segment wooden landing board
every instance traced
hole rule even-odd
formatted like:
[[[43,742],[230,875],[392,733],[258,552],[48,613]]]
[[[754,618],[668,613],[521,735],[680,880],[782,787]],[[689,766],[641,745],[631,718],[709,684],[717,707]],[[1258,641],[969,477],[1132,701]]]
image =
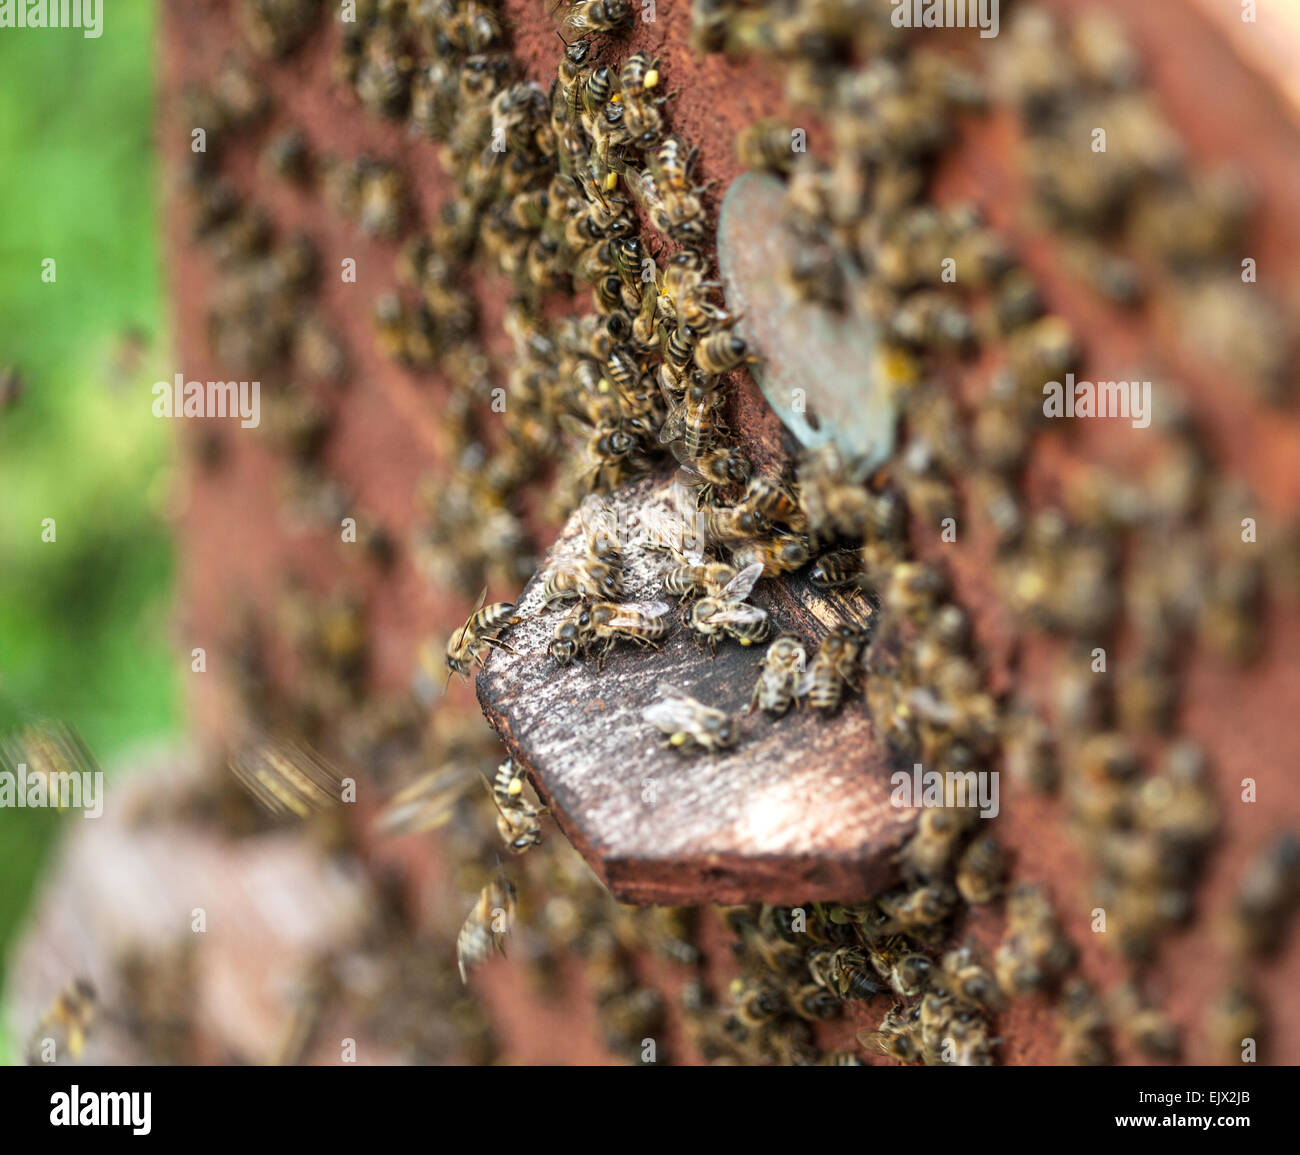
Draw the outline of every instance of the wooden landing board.
[[[893,874],[893,856],[915,825],[915,812],[890,805],[887,763],[859,693],[828,718],[803,710],[772,722],[759,711],[745,715],[766,646],[743,647],[728,639],[712,658],[673,609],[674,630],[658,652],[619,641],[599,674],[594,657],[562,669],[548,656],[547,645],[568,602],[512,627],[506,636],[517,654],[495,651],[476,680],[480,704],[512,755],[524,765],[563,830],[618,899],[625,902],[674,904],[762,900],[779,903],[860,896],[879,888]],[[662,577],[673,557],[645,546],[646,527],[670,512],[665,480],[646,479],[586,503],[572,518],[518,602],[521,614],[538,613],[547,572],[558,560],[581,552],[585,523],[605,510],[627,525],[624,602],[674,601],[662,592]],[[741,736],[735,748],[715,755],[662,748],[658,733],[641,715],[667,681],[705,703],[740,715]],[[761,580],[750,597],[773,615],[775,631],[794,631],[814,645],[840,620],[867,620],[872,610],[860,594],[821,594],[800,576]]]

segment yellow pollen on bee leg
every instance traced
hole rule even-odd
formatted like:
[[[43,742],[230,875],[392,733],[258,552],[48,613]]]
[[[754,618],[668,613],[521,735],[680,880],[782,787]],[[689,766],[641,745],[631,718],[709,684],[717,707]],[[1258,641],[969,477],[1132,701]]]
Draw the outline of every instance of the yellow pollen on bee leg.
[[[658,69],[651,69],[646,72],[643,82],[643,88],[648,89],[655,87],[659,79],[659,73]]]

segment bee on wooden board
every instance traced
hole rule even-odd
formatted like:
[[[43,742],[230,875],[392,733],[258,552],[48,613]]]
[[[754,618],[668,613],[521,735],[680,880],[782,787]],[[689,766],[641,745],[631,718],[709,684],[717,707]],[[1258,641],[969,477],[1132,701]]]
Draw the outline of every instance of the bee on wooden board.
[[[734,746],[739,736],[737,725],[725,712],[705,705],[672,685],[661,683],[658,688],[661,699],[643,709],[643,717],[659,729],[665,737],[665,746],[687,752],[696,748],[711,751],[715,751]]]
[[[767,636],[770,626],[767,610],[748,604],[745,600],[763,573],[762,565],[755,563],[741,570],[715,595],[707,595],[698,599],[690,608],[685,619],[688,626],[713,644],[722,635],[730,636],[746,646],[763,641]]]
[[[772,641],[765,655],[764,664],[754,689],[749,709],[760,708],[770,716],[778,717],[784,714],[797,702],[807,662],[807,652],[802,639],[792,634],[783,634]]]

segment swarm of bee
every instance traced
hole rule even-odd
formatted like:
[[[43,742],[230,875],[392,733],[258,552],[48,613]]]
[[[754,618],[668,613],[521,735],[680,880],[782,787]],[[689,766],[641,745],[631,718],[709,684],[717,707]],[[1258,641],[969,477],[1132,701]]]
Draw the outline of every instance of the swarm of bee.
[[[1138,482],[1095,469],[1073,477],[1054,507],[1026,509],[1020,481],[1042,422],[1041,384],[1078,366],[1080,342],[973,208],[924,204],[930,166],[951,135],[953,116],[986,102],[983,80],[934,52],[891,38],[887,5],[693,3],[691,38],[696,51],[765,57],[781,68],[790,107],[819,109],[830,129],[825,157],[797,148],[791,122],[765,119],[736,141],[741,162],[785,180],[790,244],[781,277],[795,298],[876,320],[904,434],[887,464],[869,467],[832,445],[800,456],[789,475],[758,474],[725,425],[729,382],[754,357],[713,273],[712,229],[694,147],[670,127],[666,79],[651,52],[612,59],[606,39],[634,23],[624,0],[583,0],[554,9],[566,48],[550,87],[525,78],[496,8],[476,0],[368,0],[343,27],[334,73],[366,107],[437,143],[457,193],[403,245],[396,272],[404,290],[374,303],[377,345],[401,365],[443,373],[453,388],[444,410],[453,474],[440,480],[413,552],[430,580],[469,596],[490,582],[517,587],[534,565],[521,495],[544,481],[547,520],[559,522],[590,492],[613,489],[675,458],[674,507],[693,534],[676,552],[662,589],[702,644],[768,645],[750,705],[774,720],[800,705],[831,714],[858,691],[892,754],[959,769],[1002,763],[1033,789],[1062,788],[1071,829],[1095,868],[1112,944],[1137,966],[1194,911],[1194,887],[1219,825],[1203,755],[1174,734],[1181,653],[1194,644],[1243,663],[1259,653],[1264,561],[1243,557],[1216,531],[1251,505],[1243,493],[1208,484],[1206,438],[1182,413],[1160,421],[1161,458]],[[1103,996],[1071,973],[1077,956],[1044,890],[1019,884],[1008,895],[1006,935],[990,967],[949,939],[965,905],[999,900],[1008,863],[965,810],[928,809],[900,857],[902,885],[854,906],[815,906],[803,932],[785,907],[727,911],[741,970],[726,1005],[695,975],[682,992],[689,1040],[710,1061],[859,1062],[853,1054],[820,1055],[815,1024],[879,993],[896,1002],[861,1044],[898,1062],[988,1063],[996,1046],[992,1022],[1006,997],[1056,995],[1066,1061],[1110,1062],[1110,1024],[1126,1024],[1139,1051],[1172,1057],[1178,1038],[1139,984]],[[1107,23],[1085,16],[1063,37],[1042,12],[1019,8],[993,81],[1026,126],[1026,168],[1041,217],[1068,236],[1068,261],[1106,299],[1132,306],[1154,291],[1115,235],[1188,282],[1176,290],[1181,313],[1216,355],[1246,367],[1251,389],[1277,399],[1284,379],[1280,323],[1267,307],[1243,310],[1229,278],[1247,203],[1231,179],[1197,180],[1184,170],[1179,144],[1140,91],[1134,53]],[[558,897],[536,901],[539,935],[583,956],[611,1049],[622,1053],[664,1022],[663,998],[634,975],[629,956],[648,945],[691,967],[699,964],[689,931],[618,911],[539,843],[543,811],[512,761],[485,772],[483,750],[443,760],[396,795],[384,821],[391,832],[460,827],[481,772],[500,841],[528,870],[489,877],[458,937],[461,979],[499,949],[527,890],[543,874]],[[212,341],[233,364],[295,363],[313,380],[340,381],[344,356],[305,300],[316,257],[306,238],[282,238],[214,174],[216,148],[193,165],[196,231],[228,274],[213,305]],[[942,568],[913,554],[908,529],[933,530],[971,505],[994,532],[997,592],[1014,621],[1064,643],[1051,729],[1031,704],[990,692],[971,624]],[[543,598],[556,620],[548,652],[560,667],[591,656],[603,665],[616,644],[660,646],[675,620],[668,601],[625,602],[619,540],[593,530],[579,555],[550,569]],[[417,225],[400,167],[363,156],[317,165],[333,208],[371,236],[396,239]],[[880,614],[834,626],[818,644],[776,631],[766,609],[748,600],[758,582],[805,568],[815,588],[862,590]],[[316,726],[341,704],[354,713],[364,656],[353,608],[298,643],[324,681],[303,695]],[[1247,878],[1228,935],[1242,953],[1265,952],[1295,900],[1293,849],[1284,843]],[[736,742],[736,720],[667,683],[644,717],[676,749],[721,750]],[[328,422],[295,392],[273,431],[326,521],[347,504],[318,474]],[[264,117],[267,103],[249,69],[228,61],[194,113],[216,145]],[[446,669],[466,674],[507,641],[517,607],[484,598],[445,649]],[[291,52],[315,14],[310,3],[242,5],[256,51]],[[988,391],[969,407],[930,381],[935,360],[998,347],[1001,362]],[[507,280],[506,357],[487,352],[471,286],[486,267]],[[1058,147],[1064,133],[1101,119],[1123,126],[1109,164],[1082,166]],[[1112,683],[1087,672],[1086,646],[1133,629],[1139,651]],[[1244,988],[1214,1009],[1223,1036],[1258,1033],[1260,1011]],[[281,141],[267,164],[295,181],[313,167],[293,140]],[[557,317],[546,301],[589,287],[593,312]],[[521,951],[543,977],[560,950]],[[365,715],[377,728],[368,755],[385,745],[390,719]],[[1166,748],[1156,772],[1145,769],[1150,737]]]

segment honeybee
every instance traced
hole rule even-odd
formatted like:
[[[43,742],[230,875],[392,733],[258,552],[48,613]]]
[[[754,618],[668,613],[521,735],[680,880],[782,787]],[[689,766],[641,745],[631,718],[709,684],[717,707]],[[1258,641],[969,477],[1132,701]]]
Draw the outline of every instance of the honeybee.
[[[916,832],[898,855],[909,877],[930,881],[948,876],[959,842],[970,824],[969,811],[954,807],[927,807],[922,810]]]
[[[559,665],[568,666],[583,652],[594,637],[591,621],[591,609],[588,605],[580,604],[569,611],[557,624],[548,647],[549,652]]]
[[[500,630],[518,623],[519,619],[514,613],[514,604],[502,602],[484,605],[487,590],[485,586],[464,626],[449,639],[445,654],[449,681],[452,673],[468,676],[475,661],[482,665],[490,647],[500,648],[512,653],[512,648],[497,636]]]
[[[629,471],[642,471],[650,466],[649,459],[644,455],[641,439],[618,424],[590,425],[568,414],[561,414],[559,424],[568,432],[584,442],[587,467],[583,477],[613,489]]]
[[[711,487],[728,488],[748,482],[751,467],[748,458],[732,447],[720,446],[703,452],[693,460],[681,460],[683,483],[700,488],[702,496],[707,497],[711,491]],[[670,446],[676,452],[677,441]]]
[[[758,513],[769,523],[779,523],[795,530],[803,529],[803,519],[796,495],[783,481],[760,475],[750,479],[741,504]]]
[[[733,746],[739,737],[738,729],[733,720],[723,711],[706,706],[677,688],[666,683],[660,683],[658,690],[661,699],[643,709],[643,717],[658,728],[665,737],[665,746],[685,751],[694,747],[714,751]]]
[[[998,1010],[1004,1002],[995,977],[979,963],[971,947],[962,947],[946,953],[942,961],[946,985],[957,997],[987,1010]]]
[[[835,992],[843,999],[865,1000],[886,989],[871,977],[868,961],[861,951],[850,946],[832,949],[822,949],[811,952],[808,958],[808,970],[815,982]]]
[[[796,154],[793,146],[794,136],[789,126],[779,121],[769,119],[757,122],[743,129],[736,139],[736,153],[739,160],[746,168],[784,175],[792,169]]]
[[[821,589],[836,588],[857,583],[864,573],[865,563],[861,550],[849,549],[830,553],[818,558],[808,575],[812,585]]]
[[[565,9],[560,25],[562,34],[573,32],[580,36],[594,32],[612,33],[631,23],[633,12],[628,0],[576,0]],[[559,11],[559,4],[552,7],[552,16]]]
[[[707,595],[697,600],[691,607],[686,618],[687,625],[696,632],[713,642],[724,633],[747,646],[764,640],[771,626],[766,609],[743,602],[763,573],[763,565],[756,563],[743,568],[715,595]]]
[[[1000,892],[1004,878],[1006,863],[1004,854],[992,835],[986,835],[974,840],[966,849],[959,860],[956,877],[956,885],[964,900],[973,904],[985,904],[994,901]]]
[[[304,743],[274,740],[238,752],[230,761],[230,769],[255,798],[274,813],[304,818],[309,814],[339,801],[340,776]]]
[[[1181,1046],[1177,1027],[1166,1015],[1147,1001],[1136,981],[1130,980],[1119,987],[1110,998],[1111,1018],[1120,1034],[1132,1042],[1137,1049],[1150,1057],[1168,1062],[1176,1062],[1180,1056]]]
[[[798,466],[799,497],[813,547],[837,535],[859,540],[864,538],[881,511],[879,503],[863,486],[867,472],[862,464],[846,460],[834,442],[820,449],[806,454]],[[902,531],[902,509],[889,513],[891,536]]]
[[[782,716],[797,700],[807,661],[807,653],[802,639],[792,634],[784,634],[777,637],[768,648],[762,670],[756,683],[749,708],[751,712],[756,707],[773,716]]]
[[[668,634],[670,606],[666,603],[658,602],[642,605],[596,602],[591,605],[591,629],[593,636],[607,641],[599,660],[598,668],[603,666],[604,657],[618,638],[630,640],[641,646],[657,647]]]
[[[996,954],[995,967],[1000,988],[1008,995],[1017,995],[1047,988],[1074,965],[1076,953],[1072,943],[1062,934],[1048,896],[1040,886],[1024,885],[1015,888],[1007,899],[1007,933]]]
[[[488,958],[494,949],[504,955],[504,939],[514,919],[517,899],[516,889],[503,873],[499,874],[484,887],[460,930],[457,940],[457,955],[458,969],[463,983],[468,982],[468,974]]]
[[[83,1052],[87,1035],[95,1019],[98,999],[94,985],[88,979],[78,978],[57,995],[43,1014],[28,1046],[29,1062],[33,1064],[44,1059],[44,1042],[48,1037],[56,1046],[65,1041],[69,1055],[75,1059]],[[57,1048],[54,1055],[57,1060]]]
[[[774,536],[738,544],[734,542],[729,543],[733,563],[741,568],[754,564],[761,564],[765,574],[772,575],[791,572],[800,568],[807,563],[809,556],[807,541],[801,534],[778,534]]]
[[[268,143],[264,152],[264,163],[268,170],[278,176],[295,184],[305,184],[311,172],[311,159],[306,138],[298,129],[289,129],[274,136]]]
[[[922,938],[926,937],[947,918],[956,904],[957,896],[955,889],[947,883],[932,883],[907,891],[900,891],[884,895],[877,899],[878,904],[896,930]]]
[[[671,567],[664,576],[663,583],[665,591],[682,599],[692,595],[716,595],[736,577],[737,569],[724,563],[684,558]]]
[[[789,991],[786,997],[788,1005],[800,1017],[810,1021],[824,1020],[834,1017],[840,1012],[842,1001],[836,994],[814,982],[803,985]]]
[[[638,51],[627,58],[620,71],[620,86],[625,97],[631,99],[644,96],[658,86],[659,79],[658,58],[652,58],[645,51]]]
[[[682,440],[685,453],[692,460],[699,459],[714,440],[718,426],[715,412],[725,401],[724,395],[713,382],[694,378],[680,401],[669,397],[670,411],[659,433],[660,444],[669,444]]]
[[[1267,954],[1280,947],[1288,929],[1288,916],[1300,899],[1300,841],[1294,833],[1287,833],[1278,838],[1250,863],[1240,888],[1228,926],[1228,940],[1237,951],[1249,954]]]
[[[592,599],[601,598],[606,600],[620,596],[623,589],[622,571],[619,567],[608,562],[593,558],[584,558],[557,561],[548,574],[543,587],[543,595],[546,604],[569,598]]]
[[[732,330],[724,329],[708,334],[698,342],[694,350],[695,364],[706,374],[722,374],[738,367],[745,362],[754,360],[745,340]]]
[[[862,1047],[869,1052],[889,1058],[901,1063],[917,1063],[923,1061],[923,1051],[919,1037],[919,1028],[901,1023],[892,1010],[887,1016],[880,1029],[874,1030],[863,1029],[857,1032],[857,1040]]]
[[[517,769],[513,760],[508,758],[498,768],[488,789],[498,813],[497,822],[498,831],[507,848],[513,853],[519,854],[542,843],[542,836],[540,819],[545,810],[531,802],[525,795],[525,779]]]
[[[453,817],[457,804],[464,796],[473,780],[473,773],[465,764],[453,762],[419,778],[394,796],[378,819],[378,828],[386,834],[422,833],[443,827]]]
[[[698,524],[701,535],[710,544],[722,544],[733,548],[738,544],[745,544],[762,535],[767,527],[761,515],[742,506],[723,508],[707,504],[699,511]]]
[[[1113,1059],[1106,1033],[1108,1024],[1104,1007],[1093,988],[1082,978],[1073,978],[1065,985],[1058,1011],[1061,1034],[1058,1048],[1061,1061],[1076,1065],[1106,1065]]]
[[[1247,1039],[1258,1043],[1266,1027],[1264,1009],[1254,991],[1242,981],[1236,981],[1229,986],[1205,1009],[1204,1028],[1218,1055],[1226,1061],[1242,1062]]]
[[[822,641],[808,668],[801,690],[801,696],[806,696],[812,708],[829,713],[839,708],[845,686],[854,686],[858,679],[859,660],[866,639],[864,627],[852,624],[841,624],[832,629]]]

